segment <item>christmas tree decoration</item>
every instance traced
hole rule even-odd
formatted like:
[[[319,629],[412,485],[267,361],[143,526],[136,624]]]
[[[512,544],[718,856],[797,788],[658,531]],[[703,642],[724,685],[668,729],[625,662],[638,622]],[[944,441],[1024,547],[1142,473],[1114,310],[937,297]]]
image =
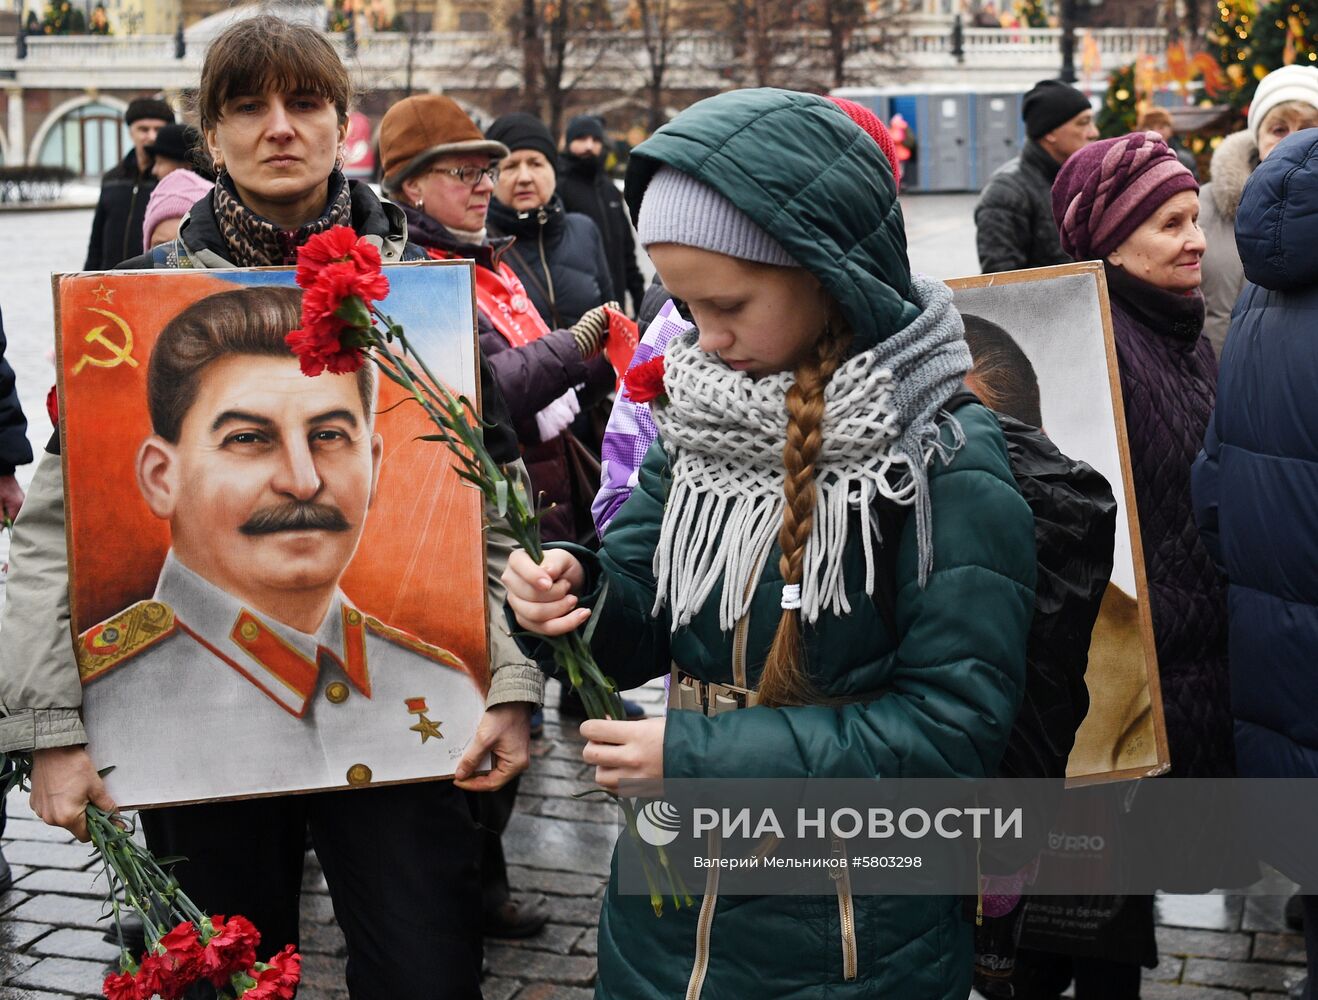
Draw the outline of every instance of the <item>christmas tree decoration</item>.
[[[48,35],[85,34],[87,29],[86,18],[82,11],[70,4],[69,0],[49,0],[43,13],[42,32]]]
[[[1218,18],[1208,26],[1207,37],[1211,51],[1226,75],[1234,90],[1239,91],[1245,84],[1252,54],[1252,30],[1258,16],[1257,4],[1252,0],[1217,0]]]
[[[1097,114],[1095,124],[1103,138],[1110,138],[1133,131],[1138,121],[1138,101],[1136,81],[1136,63],[1131,63],[1115,71],[1110,78],[1109,85],[1104,95],[1103,106]]]
[[[1244,108],[1251,101],[1258,82],[1269,73],[1285,65],[1300,64],[1318,65],[1318,0],[1273,0],[1260,8],[1253,0],[1217,0],[1218,17],[1209,28],[1208,37],[1213,56],[1223,71],[1223,90],[1233,107]]]
[[[1047,17],[1042,0],[1018,0],[1014,8],[1019,22],[1024,26],[1032,28],[1044,28],[1049,26]]]
[[[1261,13],[1254,35],[1253,53],[1256,66],[1264,68],[1264,75],[1284,65],[1299,64],[1318,65],[1318,0],[1274,0]]]

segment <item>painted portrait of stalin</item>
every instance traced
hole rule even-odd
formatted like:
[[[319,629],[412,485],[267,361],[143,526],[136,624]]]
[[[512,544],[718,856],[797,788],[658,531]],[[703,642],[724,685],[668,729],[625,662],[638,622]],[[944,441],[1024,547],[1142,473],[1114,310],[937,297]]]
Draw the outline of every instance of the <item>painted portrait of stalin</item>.
[[[364,613],[339,589],[375,499],[384,447],[375,427],[376,372],[370,363],[353,375],[304,376],[283,338],[300,324],[300,292],[293,287],[247,287],[201,299],[167,323],[153,347],[146,378],[152,432],[136,451],[136,483],[152,514],[169,523],[171,543],[153,594],[79,635],[78,652],[89,746],[99,766],[115,766],[106,783],[118,801],[151,804],[368,784],[451,774],[483,711],[482,695],[467,669],[454,655]],[[199,760],[196,747],[213,748]]]

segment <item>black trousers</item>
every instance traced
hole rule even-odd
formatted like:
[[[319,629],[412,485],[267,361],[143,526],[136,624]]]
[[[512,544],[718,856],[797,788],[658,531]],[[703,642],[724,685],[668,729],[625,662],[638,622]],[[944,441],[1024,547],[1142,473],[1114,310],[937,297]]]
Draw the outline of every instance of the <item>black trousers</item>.
[[[1302,909],[1304,921],[1303,933],[1305,938],[1307,955],[1308,995],[1307,1000],[1318,1000],[1318,894],[1311,894],[1302,896]]]
[[[520,776],[511,780],[501,788],[490,792],[466,792],[471,811],[479,828],[480,845],[480,878],[483,910],[488,913],[496,910],[510,898],[511,893],[502,841],[502,835],[514,812]]]
[[[1142,966],[1137,963],[1118,962],[1102,958],[1074,956],[1022,949],[1018,953],[1012,982],[1017,1000],[1056,1000],[1074,980],[1076,1000],[1137,1000],[1140,994]]]
[[[298,944],[299,910],[306,833],[308,829],[327,880],[336,918],[347,940],[347,986],[352,1000],[472,1000],[481,996],[480,975],[482,963],[481,898],[478,873],[479,839],[466,798],[448,781],[145,810],[139,815],[150,849],[159,856],[184,856],[175,871],[183,889],[206,913],[247,916],[262,933],[259,957],[264,960],[287,944]]]

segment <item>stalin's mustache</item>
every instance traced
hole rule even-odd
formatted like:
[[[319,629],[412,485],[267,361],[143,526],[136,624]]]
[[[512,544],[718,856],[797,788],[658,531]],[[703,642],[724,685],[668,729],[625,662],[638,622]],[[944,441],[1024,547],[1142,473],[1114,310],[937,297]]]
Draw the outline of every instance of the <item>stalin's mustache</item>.
[[[256,536],[288,531],[317,530],[340,532],[349,530],[351,526],[339,509],[335,506],[311,502],[294,502],[284,505],[264,508],[255,512],[239,529],[244,535]]]

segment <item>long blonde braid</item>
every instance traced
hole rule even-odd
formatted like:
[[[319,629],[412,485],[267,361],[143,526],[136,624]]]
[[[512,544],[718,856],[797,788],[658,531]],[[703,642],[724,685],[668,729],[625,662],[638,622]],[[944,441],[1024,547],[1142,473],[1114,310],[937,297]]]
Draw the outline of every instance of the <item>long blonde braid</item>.
[[[783,459],[785,469],[783,522],[777,539],[782,553],[779,565],[784,585],[801,585],[806,544],[812,530],[816,501],[815,467],[823,442],[822,426],[825,408],[825,388],[841,363],[851,336],[836,309],[831,307],[829,322],[813,353],[797,366],[794,385],[786,392],[787,428]],[[757,688],[759,703],[774,706],[810,704],[821,700],[810,680],[804,661],[799,609],[784,609]]]

